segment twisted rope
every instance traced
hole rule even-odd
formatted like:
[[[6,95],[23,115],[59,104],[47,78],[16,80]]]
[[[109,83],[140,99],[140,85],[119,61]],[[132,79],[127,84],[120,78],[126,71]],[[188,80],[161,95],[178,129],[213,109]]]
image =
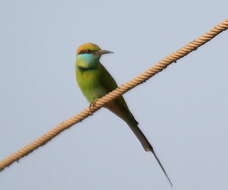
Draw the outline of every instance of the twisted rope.
[[[167,66],[185,56],[191,52],[204,44],[213,38],[220,33],[224,31],[228,28],[228,19],[227,19],[217,25],[208,32],[204,34],[198,38],[189,43],[175,52],[164,58],[156,64],[144,72],[130,81],[122,85],[98,100],[96,102],[92,107],[88,107],[78,114],[74,116],[69,119],[64,121],[56,126],[56,127],[52,129],[29,144],[23,147],[16,152],[11,154],[4,159],[0,161],[0,170],[2,170],[13,163],[49,141],[57,135],[66,129],[79,122],[87,117],[103,106],[110,101],[111,101],[118,96],[120,96],[141,83],[144,82],[167,67]]]

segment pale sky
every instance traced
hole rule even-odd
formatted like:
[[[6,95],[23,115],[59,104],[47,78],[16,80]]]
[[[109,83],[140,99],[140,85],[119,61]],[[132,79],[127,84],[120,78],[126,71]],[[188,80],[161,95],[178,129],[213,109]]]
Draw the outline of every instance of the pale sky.
[[[52,128],[60,122],[78,113],[89,104],[81,93],[75,81],[74,65],[76,48],[84,42],[95,42],[103,48],[116,52],[111,55],[104,56],[101,61],[112,74],[119,84],[126,82],[153,65],[161,59],[199,36],[227,17],[228,0],[208,1],[199,0],[183,1],[178,0],[166,1],[162,0],[158,1],[145,0],[137,1],[108,1],[102,0],[90,1],[68,0],[64,1],[55,0],[10,0],[0,2],[0,21],[1,25],[0,36],[1,65],[0,74],[0,108],[1,118],[0,159],[19,149]],[[145,134],[153,145],[174,184],[174,190],[201,190],[228,189],[227,174],[228,166],[227,162],[228,158],[227,146],[228,142],[228,89],[227,85],[228,75],[228,32],[224,32],[213,40],[171,66],[161,73],[124,95],[131,110]],[[50,142],[14,164],[0,173],[0,188],[6,190],[40,190],[46,189],[63,190],[77,189],[90,190],[143,189],[169,190],[170,186],[152,155],[144,151],[125,123],[107,110],[101,109],[92,116],[61,134]]]

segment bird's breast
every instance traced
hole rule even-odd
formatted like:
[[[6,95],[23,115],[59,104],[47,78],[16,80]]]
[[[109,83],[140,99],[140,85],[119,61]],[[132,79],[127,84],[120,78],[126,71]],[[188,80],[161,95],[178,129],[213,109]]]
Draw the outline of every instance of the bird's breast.
[[[103,96],[106,94],[106,90],[105,89],[102,85],[101,80],[101,75],[99,71],[95,70],[86,70],[82,71],[79,69],[78,68],[76,73],[77,75],[77,81],[80,88],[84,95],[87,99],[89,102],[93,102],[94,100]]]

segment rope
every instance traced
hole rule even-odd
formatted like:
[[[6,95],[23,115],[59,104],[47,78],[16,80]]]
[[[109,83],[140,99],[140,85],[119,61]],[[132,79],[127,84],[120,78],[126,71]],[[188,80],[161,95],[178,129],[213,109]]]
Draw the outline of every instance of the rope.
[[[31,152],[49,141],[57,135],[66,129],[79,122],[87,117],[103,106],[107,103],[111,101],[118,96],[120,96],[141,83],[144,82],[167,67],[167,66],[183,57],[212,39],[213,38],[220,33],[224,31],[228,28],[228,19],[227,19],[217,25],[208,32],[204,34],[198,38],[189,43],[175,52],[166,57],[161,60],[156,64],[135,78],[128,82],[122,85],[106,95],[101,98],[97,100],[93,106],[88,107],[78,114],[74,116],[69,119],[62,122],[52,129],[29,144],[23,147],[16,152],[12,153],[7,157],[0,161],[0,171]]]

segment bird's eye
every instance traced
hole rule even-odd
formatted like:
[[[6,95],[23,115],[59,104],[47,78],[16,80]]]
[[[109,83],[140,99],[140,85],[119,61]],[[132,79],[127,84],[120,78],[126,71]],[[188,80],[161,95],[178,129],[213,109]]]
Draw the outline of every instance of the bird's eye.
[[[92,53],[92,50],[86,49],[88,50],[83,50],[78,54],[83,54]]]
[[[88,53],[91,53],[91,50],[87,49],[85,50],[84,50],[81,52],[86,54]]]

